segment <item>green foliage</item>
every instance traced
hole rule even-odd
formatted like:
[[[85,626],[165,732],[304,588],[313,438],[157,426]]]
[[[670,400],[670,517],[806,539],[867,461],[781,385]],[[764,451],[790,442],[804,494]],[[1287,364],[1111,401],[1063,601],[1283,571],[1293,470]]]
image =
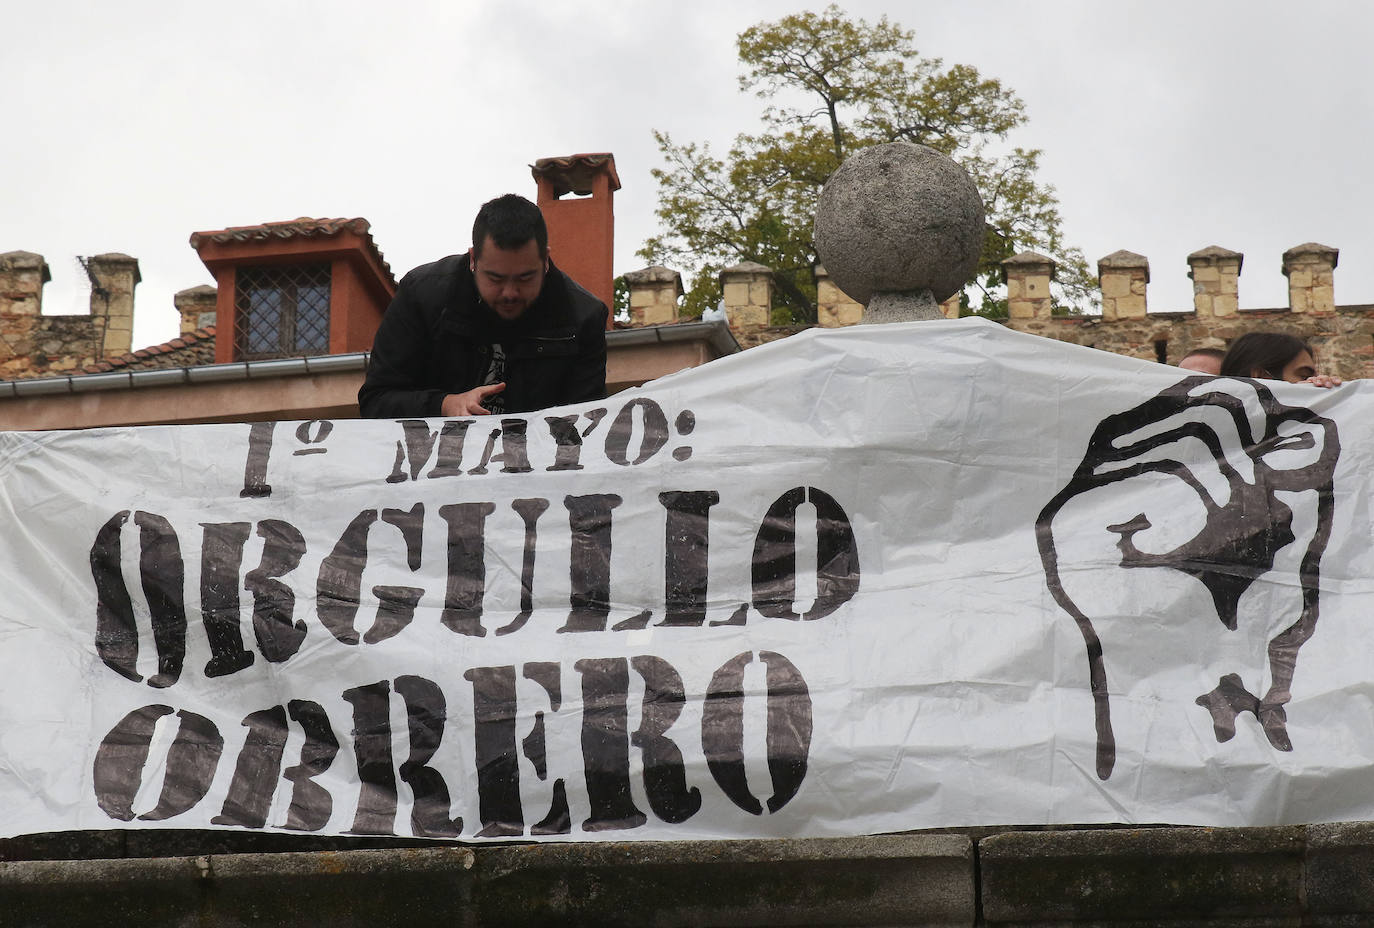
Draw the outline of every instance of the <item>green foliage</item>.
[[[675,143],[666,131],[653,132],[666,166],[652,171],[661,191],[657,214],[664,232],[649,239],[637,254],[651,263],[697,268],[687,305],[704,308],[720,298],[707,298],[706,269],[713,285],[718,269],[750,260],[774,269],[775,305],[793,322],[816,321],[813,223],[821,186],[846,157],[864,146],[902,140],[928,145],[952,157],[967,169],[983,195],[987,216],[986,246],[972,285],[982,314],[998,311],[1002,259],[1029,249],[1047,254],[1057,262],[1057,302],[1076,309],[1092,304],[1094,280],[1080,251],[1064,245],[1055,190],[1035,180],[1040,151],[1005,146],[1006,134],[1026,122],[1022,102],[1014,93],[971,67],[918,56],[913,33],[881,17],[876,23],[849,18],[834,4],[819,13],[803,12],[753,26],[739,35],[740,87],[767,101],[759,134],[740,134],[724,159],[715,157],[707,144]]]

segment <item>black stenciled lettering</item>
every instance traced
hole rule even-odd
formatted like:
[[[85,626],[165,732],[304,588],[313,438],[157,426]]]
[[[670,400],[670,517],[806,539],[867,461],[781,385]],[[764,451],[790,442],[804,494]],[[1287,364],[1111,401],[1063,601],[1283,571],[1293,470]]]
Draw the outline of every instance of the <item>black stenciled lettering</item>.
[[[158,655],[158,674],[147,682],[155,687],[171,687],[179,678],[185,657],[187,624],[184,603],[184,567],[177,534],[166,519],[154,513],[138,511],[134,515],[135,524],[140,527],[140,576],[145,598],[149,607],[154,641]]]
[[[351,833],[367,835],[393,835],[397,801],[397,791],[392,750],[392,732],[390,727],[389,706],[390,685],[386,680],[347,690],[341,695],[353,708],[353,742],[360,785],[358,804]]]
[[[407,627],[412,620],[418,603],[424,592],[423,588],[400,585],[375,585],[371,591],[378,601],[377,613],[373,624],[363,636],[363,641],[370,644],[391,638]],[[408,568],[412,573],[420,569],[424,512],[423,504],[417,503],[409,510],[387,508],[382,511],[382,521],[395,527],[400,531],[406,546]]]
[[[659,818],[670,823],[681,823],[699,811],[702,801],[699,788],[687,786],[682,753],[676,744],[665,735],[681,714],[685,701],[683,686],[679,673],[666,661],[655,656],[635,656],[630,663],[646,684],[640,727],[631,735],[631,744],[642,751],[644,785],[650,807]]]
[[[234,775],[220,814],[212,819],[213,824],[261,828],[265,824],[281,769],[283,753],[287,739],[286,710],[280,705],[250,713],[241,723],[248,730],[243,747],[239,752]]]
[[[271,496],[272,488],[266,481],[268,464],[276,422],[258,422],[251,425],[245,466],[244,485],[240,493],[240,498],[264,498]]]
[[[813,487],[795,487],[783,494],[770,506],[756,535],[752,563],[753,606],[763,616],[796,620],[816,620],[832,613],[856,594],[859,588],[860,570],[856,538],[847,515],[833,497]],[[808,499],[816,509],[817,561],[816,570],[817,594],[811,608],[803,615],[794,610],[796,594],[796,515],[799,506]]]
[[[591,494],[582,496],[566,496],[563,503],[568,510],[571,534],[570,578],[571,582],[569,619],[558,632],[604,631],[609,614],[612,510],[621,504],[622,497],[612,494]]]
[[[532,835],[547,835],[568,834],[571,830],[571,818],[564,778],[556,778],[552,785],[552,796],[549,813],[530,829]],[[522,672],[524,677],[540,685],[548,696],[551,712],[557,713],[561,706],[561,666],[556,662],[532,662],[524,664]],[[534,727],[522,742],[522,751],[534,767],[538,779],[544,782],[548,777],[545,714],[536,710]]]
[[[766,805],[770,812],[776,812],[796,795],[806,775],[813,727],[812,703],[807,685],[799,670],[784,656],[775,652],[764,651],[759,654],[767,669],[768,710],[767,714],[766,747],[773,793]]]
[[[122,821],[134,820],[133,804],[142,787],[154,732],[158,721],[174,712],[170,706],[150,705],[130,712],[101,740],[93,764],[93,786],[99,807],[110,817]],[[203,716],[183,710],[177,713],[178,731],[162,762],[166,770],[156,808],[136,817],[146,821],[161,821],[183,813],[194,807],[208,792],[222,752],[223,740],[214,724]]]
[[[767,760],[774,793],[766,803],[770,812],[776,812],[796,794],[806,773],[813,722],[809,691],[798,669],[783,656],[772,652],[762,652],[760,656],[767,667]],[[709,686],[703,711],[702,744],[710,772],[727,797],[741,809],[755,815],[762,815],[763,805],[750,791],[745,769],[743,740],[745,696],[743,682],[745,668],[753,659],[753,653],[745,652],[733,658],[716,671]]]
[[[402,420],[403,438],[397,440],[395,460],[391,474],[385,480],[389,483],[396,483],[418,479],[420,472],[428,461],[438,435],[430,430],[426,420]],[[405,468],[408,464],[408,476]]]
[[[545,422],[556,445],[555,463],[546,468],[547,471],[581,470],[580,457],[582,446],[582,438],[577,429],[578,414],[570,414],[562,417],[545,417]]]
[[[300,757],[300,763],[286,769],[282,776],[293,784],[292,796],[284,827],[294,830],[317,831],[324,827],[331,815],[333,806],[332,798],[328,791],[313,780],[331,766],[338,752],[339,746],[325,710],[316,702],[305,700],[290,700],[287,705],[289,716],[300,725],[305,737]]]
[[[509,624],[496,630],[496,636],[505,635],[518,630],[526,624],[533,612],[533,579],[536,556],[537,520],[549,508],[549,500],[541,498],[529,498],[512,500],[512,508],[522,519],[525,530],[522,563],[520,611]]]
[[[297,428],[295,434],[298,441],[306,447],[295,450],[292,456],[297,456],[327,453],[328,449],[318,446],[325,442],[334,429],[332,421],[318,419],[302,422]]]
[[[402,698],[406,707],[409,742],[409,756],[400,766],[400,777],[410,787],[413,797],[411,821],[413,835],[421,837],[455,838],[461,831],[464,822],[461,817],[450,817],[450,794],[442,775],[429,764],[440,745],[447,717],[445,700],[441,690],[433,681],[417,676],[400,676],[394,682],[396,691]]]
[[[385,479],[391,484],[417,479],[433,453],[437,439],[438,449],[437,458],[427,477],[432,478],[460,475],[464,443],[468,428],[473,424],[473,420],[447,420],[438,433],[432,432],[425,420],[402,420],[403,438],[397,441],[395,462],[391,474]]]
[[[515,418],[502,418],[500,429],[493,429],[490,433],[483,453],[478,465],[468,471],[469,474],[478,475],[487,473],[489,463],[502,463],[501,473],[529,473],[532,469],[527,454],[527,420]],[[493,453],[498,439],[500,440],[502,449],[500,453]]]
[[[295,595],[291,587],[278,579],[294,570],[299,564],[306,550],[306,543],[300,531],[284,520],[264,519],[257,524],[256,533],[264,542],[261,560],[257,568],[247,573],[244,583],[254,600],[253,627],[258,648],[269,662],[282,662],[294,655],[300,648],[307,634],[307,626],[303,620],[294,621]]]
[[[630,791],[629,740],[627,729],[628,662],[624,658],[580,659],[573,667],[582,675],[583,715],[581,742],[585,777],[591,814],[582,824],[583,831],[597,831],[637,828],[648,820],[634,804]]]
[[[705,620],[708,583],[709,511],[721,499],[716,491],[660,492],[658,499],[665,509],[665,591],[666,615],[660,626],[700,626]]]
[[[483,825],[478,837],[520,836],[525,832],[520,795],[518,758],[516,752],[516,712],[515,669],[513,665],[506,666],[472,668],[464,673],[464,678],[472,683],[474,696],[473,708],[475,728],[475,763],[478,776],[479,814]]]
[[[122,555],[121,532],[130,515],[129,509],[114,514],[98,531],[90,552],[90,563],[97,594],[97,617],[95,642],[98,655],[107,666],[125,678],[138,682],[143,679],[137,670],[138,636],[131,599],[123,577],[121,565]]]
[[[441,506],[438,512],[448,525],[447,550],[447,580],[444,606],[440,618],[443,625],[456,633],[478,637],[486,636],[486,629],[481,625],[485,587],[485,521],[495,508],[491,502],[469,502]]]
[[[605,452],[608,459],[622,466],[638,465],[648,460],[665,445],[669,437],[668,421],[661,407],[654,401],[645,397],[639,397],[628,402],[615,417],[606,439]],[[633,460],[628,459],[628,448],[634,425],[634,412],[636,408],[642,410],[642,434],[639,451]]]
[[[202,619],[211,655],[203,671],[207,677],[225,676],[254,664],[255,655],[244,647],[240,624],[240,606],[239,579],[245,545],[251,530],[250,522],[203,523],[200,592]]]
[[[168,521],[160,515],[139,511],[132,516],[140,531],[140,581],[150,614],[154,643],[158,657],[158,673],[148,679],[148,685],[162,689],[178,682],[186,651],[186,620],[184,604],[184,569],[178,537]],[[109,519],[98,532],[90,552],[90,562],[97,595],[96,649],[103,662],[118,674],[136,682],[143,681],[137,670],[139,639],[132,602],[122,574],[122,529],[130,514],[125,509]]]
[[[360,640],[354,621],[360,606],[362,576],[368,556],[368,534],[378,517],[378,510],[365,510],[357,515],[343,533],[332,552],[322,561],[317,586],[317,612],[322,624],[343,644],[356,645]],[[370,644],[393,637],[407,626],[424,591],[418,587],[379,585],[371,588],[378,601],[377,616],[361,640]],[[410,510],[385,509],[381,520],[398,528],[406,546],[408,568],[414,572],[420,565],[421,538],[423,519],[423,504],[418,503]]]

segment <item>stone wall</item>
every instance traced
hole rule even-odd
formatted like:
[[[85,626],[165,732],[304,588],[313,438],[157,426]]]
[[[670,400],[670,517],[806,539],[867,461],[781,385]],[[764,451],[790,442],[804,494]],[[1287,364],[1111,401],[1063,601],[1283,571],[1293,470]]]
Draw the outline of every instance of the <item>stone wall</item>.
[[[134,291],[141,278],[137,260],[121,253],[108,253],[84,260],[92,284],[90,315],[42,315],[42,286],[52,279],[49,268],[42,255],[18,251],[0,254],[0,379],[7,380],[56,375],[75,371],[106,358],[122,356],[131,350]]]
[[[1305,338],[1312,345],[1320,370],[1347,379],[1374,377],[1374,304],[1336,305],[1333,279],[1339,249],[1307,242],[1283,253],[1281,268],[1289,283],[1289,307],[1242,309],[1239,283],[1244,255],[1215,245],[1187,256],[1188,272],[1195,286],[1191,310],[1162,313],[1148,311],[1149,262],[1145,257],[1123,249],[1098,261],[1102,311],[1100,315],[1055,316],[1050,287],[1057,269],[1052,259],[1029,251],[1003,261],[1008,300],[1008,328],[1161,363],[1175,364],[1194,348],[1225,348],[1237,335],[1256,330],[1283,332]],[[721,272],[729,326],[743,348],[791,335],[805,326],[772,326],[767,323],[771,306],[771,270],[750,262]],[[822,265],[815,267],[820,327],[843,327],[861,322],[864,307],[839,290]],[[670,271],[662,267],[635,273],[647,275],[640,285],[629,274],[632,306],[652,300],[648,288]],[[947,319],[959,316],[959,294],[940,305]]]
[[[1007,324],[1016,330],[1153,361],[1175,365],[1186,353],[1199,348],[1223,348],[1244,332],[1261,330],[1294,334],[1310,342],[1321,371],[1348,379],[1374,377],[1374,305],[1335,305],[1333,275],[1339,250],[1309,242],[1284,253],[1281,267],[1289,282],[1289,307],[1249,309],[1240,307],[1239,282],[1244,255],[1214,245],[1188,255],[1189,273],[1194,282],[1194,306],[1191,312],[1150,313],[1147,305],[1148,260],[1123,250],[1103,258],[1098,265],[1103,310],[1100,316],[1053,316],[1048,305],[1012,296],[1024,290],[1031,273],[1045,283],[1054,273],[1054,264],[1041,256],[1017,256],[1003,263],[1008,286],[1010,318]]]

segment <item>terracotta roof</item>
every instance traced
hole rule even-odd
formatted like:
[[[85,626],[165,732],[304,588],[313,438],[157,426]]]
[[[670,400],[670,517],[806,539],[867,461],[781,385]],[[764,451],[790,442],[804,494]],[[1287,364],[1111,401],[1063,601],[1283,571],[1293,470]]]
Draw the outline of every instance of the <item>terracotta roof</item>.
[[[142,348],[124,355],[103,360],[77,370],[72,374],[83,374],[168,369],[203,366],[215,364],[215,326],[210,326],[182,335],[160,344]]]
[[[227,228],[223,230],[192,233],[190,240],[191,247],[198,249],[202,241],[208,240],[223,244],[231,242],[263,241],[275,238],[280,239],[323,237],[332,237],[344,231],[350,231],[360,236],[389,276],[395,277],[370,234],[370,223],[364,218],[318,218],[302,217],[294,220],[262,223],[258,225]]]

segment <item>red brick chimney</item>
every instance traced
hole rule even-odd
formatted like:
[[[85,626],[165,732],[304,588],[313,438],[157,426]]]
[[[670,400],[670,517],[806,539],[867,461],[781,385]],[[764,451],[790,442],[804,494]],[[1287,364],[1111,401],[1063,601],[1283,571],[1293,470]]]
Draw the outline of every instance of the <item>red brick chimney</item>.
[[[559,268],[611,307],[613,303],[613,238],[614,234],[613,193],[621,187],[612,153],[593,153],[540,159],[531,168],[537,187],[537,204],[543,213],[548,229],[551,255]],[[606,327],[612,327],[609,314]],[[565,198],[570,193],[578,196]]]

